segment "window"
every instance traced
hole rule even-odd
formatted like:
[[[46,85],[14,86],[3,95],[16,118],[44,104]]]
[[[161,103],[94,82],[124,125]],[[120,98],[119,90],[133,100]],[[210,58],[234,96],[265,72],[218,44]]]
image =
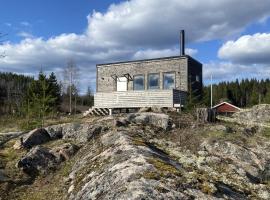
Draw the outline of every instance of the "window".
[[[159,74],[157,73],[155,74],[149,74],[148,77],[148,89],[159,89]]]
[[[200,76],[198,75],[196,75],[196,81],[199,82],[200,82]]]
[[[163,74],[163,89],[171,89],[175,88],[175,73],[173,72],[167,72]]]
[[[144,75],[136,75],[134,76],[133,85],[133,89],[136,90],[144,90],[145,86],[144,88]]]

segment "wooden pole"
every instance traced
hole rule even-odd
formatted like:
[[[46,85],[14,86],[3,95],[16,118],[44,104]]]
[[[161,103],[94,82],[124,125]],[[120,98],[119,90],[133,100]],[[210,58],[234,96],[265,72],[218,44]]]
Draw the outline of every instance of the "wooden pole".
[[[213,106],[213,94],[212,81],[212,74],[211,77],[211,110]]]

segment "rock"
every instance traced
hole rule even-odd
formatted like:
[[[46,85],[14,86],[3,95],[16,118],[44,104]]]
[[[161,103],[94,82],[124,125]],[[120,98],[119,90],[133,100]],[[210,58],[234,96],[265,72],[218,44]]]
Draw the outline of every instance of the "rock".
[[[125,119],[119,119],[114,121],[114,126],[119,127],[125,127],[129,125],[131,123]]]
[[[28,148],[28,149],[33,147],[33,146],[42,144],[51,140],[51,138],[47,131],[46,130],[42,128],[38,128],[31,131],[27,134],[25,138],[23,138],[23,147]]]
[[[59,139],[63,137],[62,130],[63,129],[62,126],[56,125],[52,125],[54,126],[50,126],[46,128],[45,128],[48,133],[52,139]]]
[[[0,183],[6,182],[10,181],[10,178],[7,176],[6,175],[3,170],[0,170]]]
[[[155,113],[165,113],[165,112],[164,108],[156,106],[152,106],[154,107],[151,107],[151,111]]]
[[[243,133],[245,135],[249,137],[253,136],[257,133],[258,129],[258,127],[257,126],[253,126],[253,127],[244,128]]]
[[[79,142],[83,143],[87,142],[98,135],[99,134],[105,129],[106,130],[103,126],[99,125],[91,125],[87,123],[83,124],[71,124],[64,126],[63,127],[62,134],[63,132],[63,139],[74,139]]]
[[[241,111],[233,114],[232,116],[235,121],[241,124],[249,124],[251,125],[255,123],[258,123],[258,125],[262,124],[266,122],[266,123],[270,121],[270,104],[259,104],[261,105],[256,105],[249,109],[244,109]]]
[[[150,112],[151,110],[151,108],[149,107],[143,107],[139,109],[138,113],[146,112]]]
[[[161,128],[165,130],[171,129],[173,124],[172,125],[172,120],[170,119],[168,115],[161,113],[156,113],[148,112],[150,113],[144,112],[146,113],[141,113],[131,114],[127,116],[127,120],[133,123],[147,125],[153,125],[153,126]]]
[[[40,146],[37,146],[33,148],[22,158],[21,158],[17,164],[17,167],[20,168],[26,173],[30,175],[36,175],[41,172],[45,174],[46,174],[48,170],[56,168],[59,162],[58,162],[57,158],[54,154],[50,152],[50,150],[44,147]]]
[[[212,131],[226,132],[227,130],[227,128],[223,125],[218,124],[218,125],[213,124],[210,128],[211,132]]]
[[[23,138],[22,137],[18,140],[17,140],[13,146],[14,149],[17,150],[24,148],[23,147]]]
[[[79,147],[76,145],[69,143],[65,143],[60,146],[53,148],[50,152],[54,154],[58,159],[61,162],[67,160],[68,160],[78,151]]]
[[[264,168],[265,169],[261,171],[259,175],[260,178],[262,182],[266,183],[270,181],[270,161],[268,161],[265,166]]]

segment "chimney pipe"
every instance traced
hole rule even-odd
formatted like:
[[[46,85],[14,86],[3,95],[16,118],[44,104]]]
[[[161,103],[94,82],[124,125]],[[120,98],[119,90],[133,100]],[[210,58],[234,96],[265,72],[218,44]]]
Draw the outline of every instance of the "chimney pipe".
[[[185,54],[185,31],[183,30],[181,30],[180,35],[180,56],[184,56]]]

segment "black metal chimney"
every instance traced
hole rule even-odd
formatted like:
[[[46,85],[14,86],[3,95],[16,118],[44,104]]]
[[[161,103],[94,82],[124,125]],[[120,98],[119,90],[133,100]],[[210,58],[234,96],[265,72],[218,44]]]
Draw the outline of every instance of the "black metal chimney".
[[[180,35],[180,56],[184,56],[185,54],[185,31],[183,30],[181,30]]]

